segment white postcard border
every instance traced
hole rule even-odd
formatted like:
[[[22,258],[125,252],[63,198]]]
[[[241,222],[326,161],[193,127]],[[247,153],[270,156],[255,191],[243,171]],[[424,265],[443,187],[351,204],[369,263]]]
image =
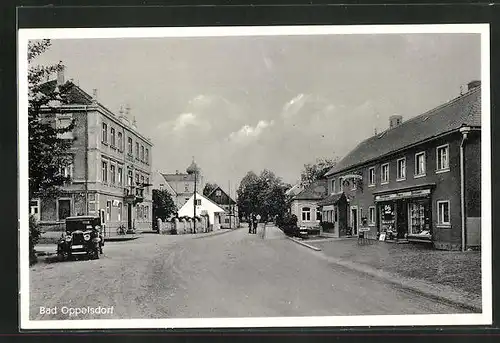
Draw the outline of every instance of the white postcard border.
[[[426,24],[424,25],[374,25],[318,26],[263,26],[136,28],[21,29],[18,32],[18,123],[19,171],[19,235],[20,329],[133,329],[156,328],[220,328],[271,327],[330,327],[389,326],[414,326],[487,325],[492,323],[492,317],[491,212],[491,148],[490,125],[490,24],[446,24],[440,25]],[[300,317],[276,317],[173,319],[64,320],[29,320],[29,249],[28,244],[29,222],[28,167],[28,82],[27,44],[30,39],[59,39],[185,37],[246,36],[357,34],[407,34],[410,33],[479,33],[481,37],[482,125],[486,129],[482,131],[481,153],[482,173],[481,177],[482,215],[482,314],[396,315]]]

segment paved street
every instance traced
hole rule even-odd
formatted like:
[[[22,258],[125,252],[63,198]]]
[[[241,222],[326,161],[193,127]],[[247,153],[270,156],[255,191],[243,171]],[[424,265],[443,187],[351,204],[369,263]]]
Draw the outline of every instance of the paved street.
[[[249,235],[246,228],[210,237],[197,238],[193,235],[145,235],[138,240],[126,242],[110,242],[105,247],[104,255],[99,260],[65,262],[35,265],[30,271],[31,293],[30,319],[69,319],[59,310],[56,315],[40,314],[40,307],[94,307],[98,306],[113,307],[113,312],[106,315],[82,315],[71,319],[136,318],[173,318],[268,316],[372,315],[399,314],[459,313],[465,311],[386,284],[380,280],[358,274],[318,258],[317,253],[286,239],[275,227],[267,227],[266,239],[262,239],[262,227],[256,235]]]

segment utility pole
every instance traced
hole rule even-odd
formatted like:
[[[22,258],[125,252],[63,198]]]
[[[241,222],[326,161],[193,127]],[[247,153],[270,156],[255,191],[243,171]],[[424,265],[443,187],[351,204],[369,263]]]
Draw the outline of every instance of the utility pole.
[[[193,205],[193,234],[195,234],[196,230],[196,201],[197,183],[197,172],[195,169],[194,176],[194,186]]]
[[[232,219],[231,202],[231,187],[230,180],[228,181],[229,187],[229,191],[228,189],[229,194],[228,198],[229,212],[229,228],[232,229]]]

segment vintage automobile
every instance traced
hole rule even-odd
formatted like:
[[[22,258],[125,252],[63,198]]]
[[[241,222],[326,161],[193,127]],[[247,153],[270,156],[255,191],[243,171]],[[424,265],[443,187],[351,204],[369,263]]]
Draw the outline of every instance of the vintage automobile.
[[[58,243],[57,252],[58,256],[63,259],[67,259],[78,256],[86,256],[92,259],[99,259],[99,254],[102,254],[102,248],[104,245],[104,237],[102,233],[102,226],[101,217],[97,216],[75,216],[66,218],[65,228],[65,232]]]

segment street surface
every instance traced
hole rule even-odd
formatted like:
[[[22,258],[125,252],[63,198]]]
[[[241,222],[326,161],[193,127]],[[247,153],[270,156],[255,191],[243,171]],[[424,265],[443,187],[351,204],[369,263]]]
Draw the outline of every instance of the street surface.
[[[276,227],[267,227],[264,240],[261,226],[256,235],[250,235],[246,227],[231,232],[209,237],[199,238],[195,235],[146,235],[134,241],[106,243],[101,259],[40,264],[30,267],[30,319],[102,319],[175,318],[273,316],[313,316],[459,313],[466,311],[387,284],[380,280],[345,269],[317,257],[315,252],[286,239]],[[112,309],[112,313],[72,316],[60,312],[63,306],[70,308],[103,307]],[[40,313],[40,307],[58,309],[56,314]]]

